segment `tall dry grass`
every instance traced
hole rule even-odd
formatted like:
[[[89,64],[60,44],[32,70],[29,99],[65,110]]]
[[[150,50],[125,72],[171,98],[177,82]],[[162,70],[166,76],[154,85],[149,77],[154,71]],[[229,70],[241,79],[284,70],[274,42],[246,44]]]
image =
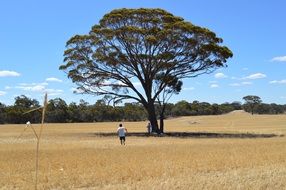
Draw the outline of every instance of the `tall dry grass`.
[[[48,124],[42,134],[38,189],[286,189],[286,137],[242,139],[224,138],[202,138],[138,137],[127,137],[127,146],[121,146],[117,137],[97,137],[92,134],[96,132],[115,132],[118,123],[98,123],[94,124]],[[31,131],[25,134],[17,141],[12,140],[23,130],[22,125],[5,125],[0,127],[0,189],[33,189],[34,164],[35,160],[34,153],[35,140]],[[273,133],[281,135],[286,133],[286,115],[273,116],[267,115],[260,116],[256,115],[252,116],[244,113],[234,113],[220,116],[183,117],[166,121],[166,131],[205,132],[246,133]],[[146,121],[136,123],[124,123],[130,132],[146,131]]]

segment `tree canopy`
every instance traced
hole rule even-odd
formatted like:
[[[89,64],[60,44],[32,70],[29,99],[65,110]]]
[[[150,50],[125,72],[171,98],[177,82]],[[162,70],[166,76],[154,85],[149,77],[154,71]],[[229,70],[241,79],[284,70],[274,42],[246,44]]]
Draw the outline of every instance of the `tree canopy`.
[[[197,76],[205,73],[209,73],[220,67],[226,66],[225,64],[228,58],[232,57],[232,52],[225,46],[220,44],[224,41],[210,30],[193,24],[162,9],[142,9],[116,9],[103,16],[99,23],[93,26],[89,34],[83,35],[77,35],[71,38],[67,43],[67,48],[64,54],[64,60],[65,64],[60,66],[60,69],[66,71],[70,79],[78,85],[78,91],[82,93],[88,93],[98,95],[108,95],[115,102],[127,99],[132,99],[142,104],[148,113],[149,119],[154,129],[158,131],[158,127],[156,115],[155,104],[156,100],[160,101],[167,100],[166,95],[171,95],[180,92],[182,84],[182,79]]]
[[[243,100],[245,100],[246,106],[247,107],[249,107],[251,111],[252,115],[253,115],[255,107],[257,107],[260,103],[261,105],[262,101],[260,97],[255,95],[250,95],[243,97]]]

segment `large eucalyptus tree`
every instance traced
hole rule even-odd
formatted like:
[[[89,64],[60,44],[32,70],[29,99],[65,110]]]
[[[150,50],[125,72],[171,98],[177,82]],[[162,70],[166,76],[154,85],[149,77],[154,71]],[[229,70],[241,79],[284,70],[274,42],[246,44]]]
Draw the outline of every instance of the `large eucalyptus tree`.
[[[232,52],[226,47],[221,44],[223,40],[210,30],[195,25],[162,9],[116,9],[103,16],[99,23],[93,26],[89,34],[83,35],[77,35],[71,38],[67,43],[67,48],[64,54],[65,65],[60,66],[60,69],[66,71],[70,79],[78,85],[78,89],[83,93],[112,97],[114,101],[120,101],[126,99],[132,99],[141,103],[147,111],[150,121],[155,131],[160,132],[158,126],[155,110],[155,103],[162,98],[166,99],[166,94],[170,95],[174,93],[178,93],[181,89],[182,83],[182,79],[197,76],[205,73],[209,73],[220,67],[224,67],[228,58],[232,57]]]

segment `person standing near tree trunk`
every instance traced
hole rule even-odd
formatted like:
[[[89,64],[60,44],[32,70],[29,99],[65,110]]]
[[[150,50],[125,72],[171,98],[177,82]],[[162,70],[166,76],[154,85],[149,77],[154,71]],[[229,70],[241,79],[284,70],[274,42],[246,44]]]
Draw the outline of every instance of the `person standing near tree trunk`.
[[[147,128],[148,134],[151,134],[152,132],[152,126],[150,122],[147,124]]]

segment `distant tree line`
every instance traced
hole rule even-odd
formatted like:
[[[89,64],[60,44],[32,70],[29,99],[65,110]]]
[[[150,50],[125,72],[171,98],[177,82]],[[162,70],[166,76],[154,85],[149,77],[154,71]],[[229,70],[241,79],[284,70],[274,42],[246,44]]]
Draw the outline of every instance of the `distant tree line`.
[[[281,105],[273,103],[269,104],[263,103],[260,97],[258,96],[253,95],[249,95],[242,98],[246,101],[245,102],[242,107],[245,111],[254,114],[254,113],[259,114],[281,114],[286,112],[286,103],[285,105]]]
[[[126,103],[123,105],[109,105],[107,101],[103,99],[99,100],[94,104],[90,104],[84,100],[80,100],[78,104],[74,102],[67,104],[62,98],[56,98],[54,99],[50,99],[47,108],[45,121],[49,123],[81,122],[92,122],[115,121],[140,121],[147,120],[148,116],[143,106],[138,103]],[[184,100],[178,102],[174,104],[170,103],[166,104],[165,117],[168,118],[182,116],[213,115],[218,115],[228,113],[235,110],[239,110],[243,109],[248,112],[259,114],[280,114],[286,112],[286,105],[270,104],[266,104],[261,101],[248,101],[246,97],[244,104],[237,102],[218,104],[211,104],[207,102],[200,102],[198,101],[188,102]],[[34,109],[40,107],[40,103],[35,99],[31,99],[23,95],[20,96],[16,97],[13,105],[7,106],[0,102],[0,124],[14,124],[25,123],[29,121],[33,123],[39,123],[41,119],[41,111],[27,112]],[[160,104],[156,104],[157,108]],[[157,114],[159,118],[159,111]],[[160,110],[159,108],[155,110]]]

